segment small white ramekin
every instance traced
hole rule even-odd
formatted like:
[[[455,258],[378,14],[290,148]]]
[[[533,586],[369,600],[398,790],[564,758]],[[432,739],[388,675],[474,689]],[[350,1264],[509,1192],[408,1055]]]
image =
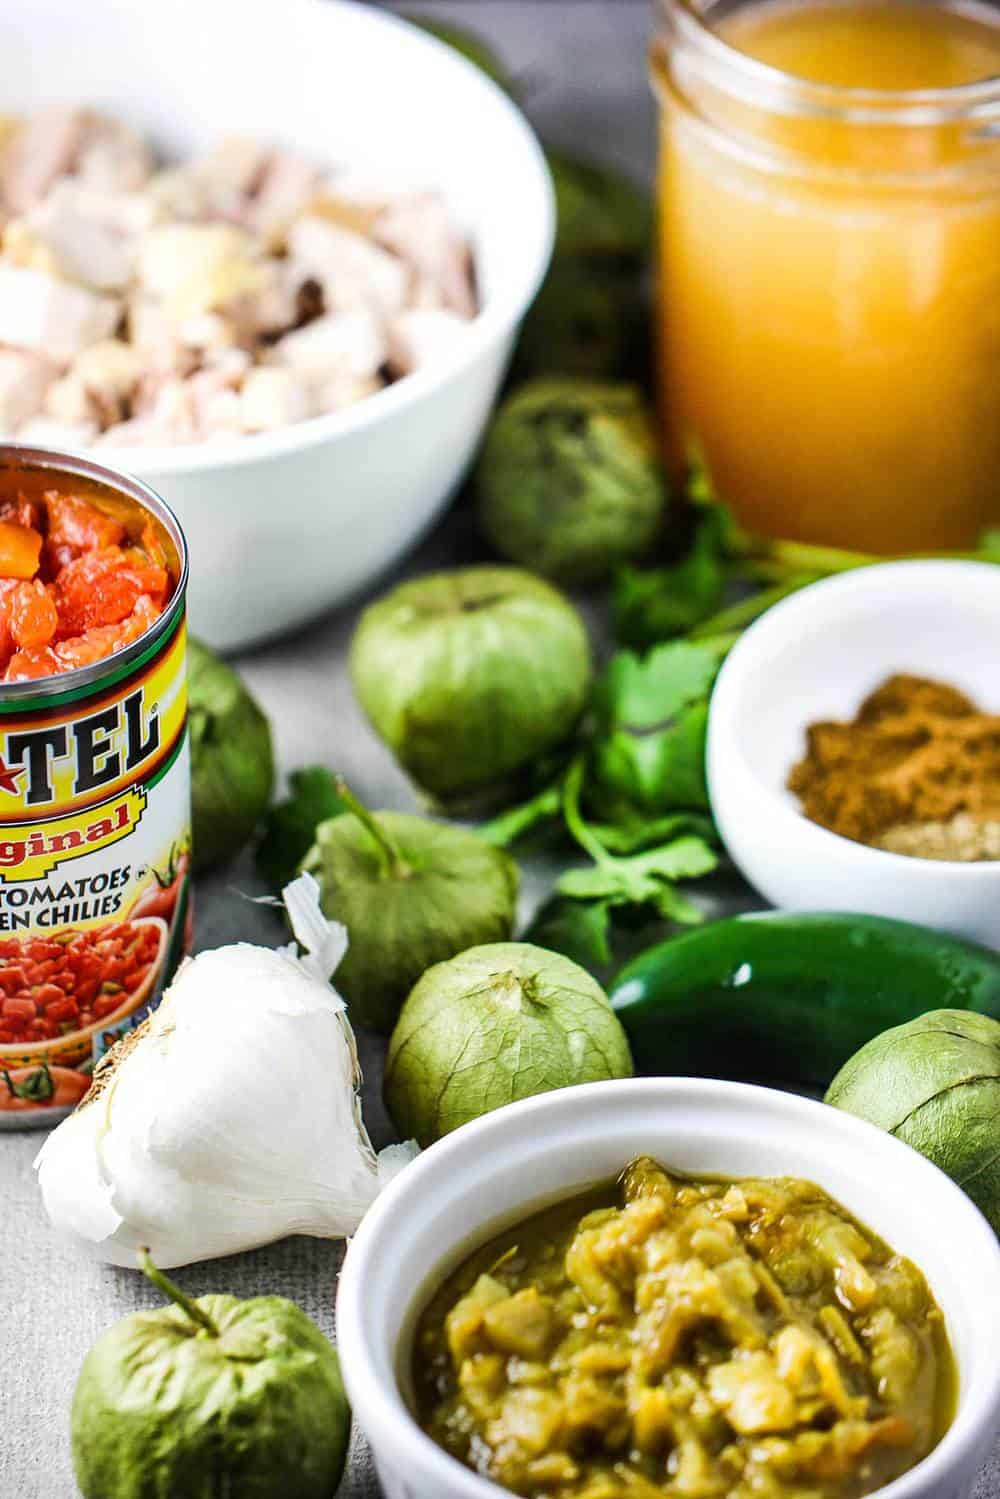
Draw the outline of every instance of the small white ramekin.
[[[1000,1248],[991,1229],[968,1198],[938,1169],[901,1142],[850,1115],[790,1094],[739,1084],[697,1079],[641,1079],[585,1085],[533,1098],[483,1117],[436,1144],[402,1172],[371,1208],[347,1253],[337,1301],[338,1345],[345,1383],[357,1420],[371,1443],[379,1475],[389,1499],[493,1499],[504,1491],[458,1463],[424,1435],[411,1414],[405,1393],[415,1320],[432,1291],[466,1254],[496,1233],[547,1203],[617,1174],[632,1157],[648,1153],[684,1173],[734,1176],[787,1174],[812,1179],[923,1270],[944,1313],[959,1372],[958,1413],[942,1441],[922,1463],[878,1492],[882,1499],[965,1499],[1000,1427]]]
[[[875,849],[831,832],[807,819],[786,784],[789,769],[806,751],[805,727],[818,719],[852,720],[864,698],[892,673],[902,672],[941,680],[966,691],[985,711],[1000,713],[1000,566],[970,561],[930,560],[875,565],[816,583],[773,607],[742,636],[725,661],[712,696],[708,731],[707,770],[712,807],[725,847],[744,876],[773,905],[792,910],[854,911],[916,922],[1000,947],[1000,860],[968,863],[922,859]]]

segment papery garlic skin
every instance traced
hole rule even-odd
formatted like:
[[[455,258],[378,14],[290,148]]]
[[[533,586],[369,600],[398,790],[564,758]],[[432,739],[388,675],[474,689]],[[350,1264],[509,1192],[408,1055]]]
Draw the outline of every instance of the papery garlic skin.
[[[155,1262],[165,1268],[241,1251],[296,1233],[335,1238],[352,1234],[380,1188],[379,1165],[361,1119],[357,1090],[360,1079],[354,1038],[340,997],[313,970],[336,958],[327,944],[316,962],[243,943],[201,954],[183,967],[158,1009],[121,1049],[120,1058],[91,1097],[53,1132],[35,1160],[44,1204],[53,1225],[103,1261],[134,1267],[139,1246],[148,1247]],[[298,918],[295,930],[314,946],[332,931],[329,924],[306,935]],[[342,928],[332,939],[343,951]]]

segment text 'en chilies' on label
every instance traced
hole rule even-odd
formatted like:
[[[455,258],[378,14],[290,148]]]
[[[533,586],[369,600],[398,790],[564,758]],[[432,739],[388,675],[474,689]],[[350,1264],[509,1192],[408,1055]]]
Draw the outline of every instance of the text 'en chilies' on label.
[[[190,775],[187,724],[184,598],[186,575],[184,539],[170,512],[144,487],[85,462],[31,453],[16,470],[18,486],[69,487],[93,506],[112,505],[132,548],[140,534],[170,562],[171,593],[158,618],[138,639],[93,664],[42,680],[0,685],[0,1126],[47,1125],[81,1101],[102,1056],[154,1008],[190,939]],[[0,451],[0,488],[6,490],[3,461],[11,462],[11,449]]]

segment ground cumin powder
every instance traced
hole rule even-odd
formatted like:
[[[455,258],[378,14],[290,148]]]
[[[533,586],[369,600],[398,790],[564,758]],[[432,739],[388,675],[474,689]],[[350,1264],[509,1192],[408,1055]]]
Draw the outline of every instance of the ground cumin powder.
[[[853,840],[919,857],[961,860],[1000,859],[1000,715],[985,714],[961,692],[949,685],[900,673],[889,678],[863,702],[854,722],[817,722],[807,727],[807,753],[789,774],[788,786],[800,798],[804,813],[815,822]]]

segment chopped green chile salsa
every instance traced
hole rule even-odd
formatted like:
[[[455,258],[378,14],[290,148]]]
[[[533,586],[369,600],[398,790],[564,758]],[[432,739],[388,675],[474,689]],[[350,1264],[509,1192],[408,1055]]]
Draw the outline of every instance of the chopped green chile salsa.
[[[918,1268],[886,1246],[815,1185],[795,1179],[693,1181],[673,1176],[645,1157],[630,1164],[617,1183],[546,1209],[479,1249],[444,1283],[418,1321],[413,1370],[417,1415],[426,1433],[460,1461],[516,1494],[550,1499],[851,1499],[871,1492],[918,1463],[938,1441],[951,1415],[955,1375],[942,1317]]]

